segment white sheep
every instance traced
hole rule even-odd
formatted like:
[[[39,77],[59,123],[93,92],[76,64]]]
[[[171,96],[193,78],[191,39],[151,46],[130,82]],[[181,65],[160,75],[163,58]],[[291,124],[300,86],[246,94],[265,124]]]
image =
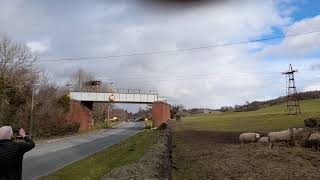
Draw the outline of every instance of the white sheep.
[[[304,131],[304,128],[292,128],[293,130],[293,134],[295,135],[300,133]]]
[[[320,133],[316,132],[318,133],[315,133],[311,134],[308,140],[308,141],[312,147],[312,148],[316,150],[320,150]]]
[[[268,143],[269,141],[268,142],[268,137],[262,137],[257,141],[260,143]]]
[[[273,143],[278,142],[284,142],[282,141],[286,142],[287,146],[288,147],[289,147],[289,143],[293,138],[293,130],[294,129],[290,128],[289,129],[277,132],[270,132],[268,135],[268,140],[270,144],[269,147],[271,148],[273,147]]]
[[[239,140],[241,143],[245,143],[250,142],[248,143],[253,142],[258,142],[256,141],[260,138],[260,134],[254,133],[242,133],[241,135],[240,133]]]

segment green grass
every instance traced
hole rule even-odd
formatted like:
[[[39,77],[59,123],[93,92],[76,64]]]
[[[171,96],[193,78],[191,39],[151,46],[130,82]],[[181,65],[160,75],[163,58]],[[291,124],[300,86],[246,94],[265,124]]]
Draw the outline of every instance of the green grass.
[[[41,180],[57,180],[55,179],[71,180],[75,179],[82,180],[80,179],[92,180],[99,179],[109,172],[113,169],[127,164],[137,162],[145,153],[148,148],[155,142],[158,132],[159,131],[144,130],[144,131],[128,139],[105,150],[97,153],[84,159],[74,163],[60,170],[45,177],[42,177]]]
[[[184,125],[193,129],[204,130],[220,131],[235,132],[247,132],[251,131],[262,132],[268,132],[274,130],[279,130],[286,129],[290,127],[304,127],[303,121],[305,118],[312,117],[320,117],[320,100],[309,100],[305,101],[301,102],[302,115],[287,115],[286,108],[286,104],[272,106],[255,111],[245,112],[233,112],[219,113],[205,114],[186,117],[183,121]]]

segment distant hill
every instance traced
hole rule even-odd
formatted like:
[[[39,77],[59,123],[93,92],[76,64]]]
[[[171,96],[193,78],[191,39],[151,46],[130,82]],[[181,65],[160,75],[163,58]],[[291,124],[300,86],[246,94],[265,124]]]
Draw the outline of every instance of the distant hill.
[[[185,109],[181,110],[183,111],[183,113],[191,115],[198,114],[203,114],[212,113],[217,111],[219,110],[216,110],[208,108],[193,108],[191,109]]]
[[[275,99],[264,101],[254,101],[250,103],[248,102],[247,104],[243,105],[237,105],[233,107],[231,106],[224,106],[219,109],[219,111],[223,112],[230,111],[242,112],[245,111],[252,111],[271,106],[279,104],[286,102],[286,96],[283,96]],[[320,91],[309,91],[307,92],[301,92],[297,95],[299,100],[305,100],[320,99]]]

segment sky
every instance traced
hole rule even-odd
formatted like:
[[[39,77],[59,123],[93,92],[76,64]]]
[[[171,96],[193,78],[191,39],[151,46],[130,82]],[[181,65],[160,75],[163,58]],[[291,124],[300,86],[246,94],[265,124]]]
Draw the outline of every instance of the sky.
[[[296,81],[299,92],[303,91],[320,90],[320,32],[320,9],[320,2],[316,0],[268,0],[262,1],[240,0],[204,0],[200,1],[184,0],[169,1],[163,0],[95,0],[85,1],[57,0],[53,1],[45,0],[2,0],[0,4],[0,34],[5,35],[14,40],[25,43],[39,57],[36,65],[46,71],[51,81],[59,85],[63,86],[72,73],[80,68],[95,74],[97,79],[107,83],[114,83],[115,88],[155,89],[172,104],[182,104],[188,108],[218,108],[224,105],[242,104],[248,101],[265,100],[285,95],[286,91],[286,77],[280,73],[287,70],[290,63],[299,71],[296,75]],[[137,55],[68,61],[45,61],[50,60],[69,58],[96,57],[114,56],[164,51],[171,51],[233,43],[298,34],[310,33],[304,35],[267,41],[168,53],[158,53],[146,55]]]

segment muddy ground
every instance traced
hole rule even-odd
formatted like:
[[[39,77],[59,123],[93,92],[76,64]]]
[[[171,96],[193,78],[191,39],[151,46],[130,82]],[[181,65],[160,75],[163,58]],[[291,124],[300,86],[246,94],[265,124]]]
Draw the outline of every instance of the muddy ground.
[[[276,145],[273,149],[269,149],[267,144],[247,144],[243,146],[238,143],[238,139],[239,133],[205,131],[199,130],[195,130],[185,127],[181,124],[171,123],[173,130],[173,179],[231,179],[252,180],[257,179],[261,180],[282,179],[294,179],[305,180],[309,179],[316,180],[320,179],[320,152],[315,152],[310,149],[298,147],[294,147],[288,148],[283,144]]]

